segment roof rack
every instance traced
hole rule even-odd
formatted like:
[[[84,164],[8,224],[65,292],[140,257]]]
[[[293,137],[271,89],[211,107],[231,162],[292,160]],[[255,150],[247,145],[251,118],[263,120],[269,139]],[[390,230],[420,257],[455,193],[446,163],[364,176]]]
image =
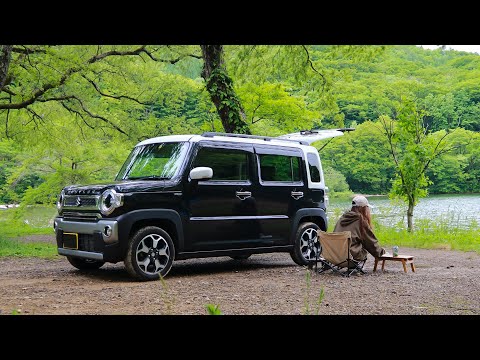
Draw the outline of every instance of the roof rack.
[[[228,133],[214,132],[205,132],[201,135],[204,137],[207,137],[222,136],[226,137],[245,138],[262,140],[267,141],[271,141],[271,140],[291,142],[297,143],[303,145],[309,145],[308,142],[302,141],[301,140],[283,139],[274,137],[264,136],[251,135],[241,134]]]

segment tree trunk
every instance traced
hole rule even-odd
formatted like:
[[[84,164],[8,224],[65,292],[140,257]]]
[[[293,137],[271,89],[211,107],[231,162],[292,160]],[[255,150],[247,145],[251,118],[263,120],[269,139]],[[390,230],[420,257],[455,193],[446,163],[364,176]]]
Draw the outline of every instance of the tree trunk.
[[[414,199],[413,199],[409,197],[408,203],[407,216],[407,228],[409,232],[412,232],[413,230],[413,219],[414,203]]]
[[[0,90],[2,89],[6,82],[10,63],[11,57],[12,45],[0,45]]]
[[[206,84],[206,88],[212,101],[216,107],[223,126],[227,133],[234,133],[251,134],[245,119],[246,117],[240,101],[235,92],[233,86],[233,82],[227,73],[223,57],[223,45],[201,45],[202,55],[204,63],[202,72],[202,76],[205,80]]]

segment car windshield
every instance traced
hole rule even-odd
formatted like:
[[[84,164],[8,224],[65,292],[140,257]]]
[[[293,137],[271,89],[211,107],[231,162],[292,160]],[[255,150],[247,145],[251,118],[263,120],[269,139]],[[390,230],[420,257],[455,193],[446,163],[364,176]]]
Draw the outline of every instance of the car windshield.
[[[167,143],[157,143],[140,146],[135,147],[125,162],[118,174],[115,180],[132,180],[136,179],[149,180],[156,180],[169,179],[178,174],[184,159],[188,146],[186,142],[171,142]]]

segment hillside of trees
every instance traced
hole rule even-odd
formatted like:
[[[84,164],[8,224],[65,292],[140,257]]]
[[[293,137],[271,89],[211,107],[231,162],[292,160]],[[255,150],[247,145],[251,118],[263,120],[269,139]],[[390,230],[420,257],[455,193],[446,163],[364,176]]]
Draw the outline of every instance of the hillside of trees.
[[[447,131],[451,151],[440,154],[427,169],[430,193],[451,193],[480,192],[480,55],[450,50],[427,50],[414,46],[237,46],[225,46],[225,63],[241,105],[249,131],[254,134],[275,136],[304,129],[352,127],[357,129],[331,141],[317,143],[324,166],[327,183],[333,191],[351,191],[368,194],[387,194],[395,176],[395,167],[379,122],[381,116],[396,118],[405,99],[413,100],[422,111],[425,128],[432,133]],[[163,135],[224,131],[221,120],[208,92],[202,74],[203,62],[199,47],[193,46],[63,46],[12,46],[6,73],[0,65],[0,202],[53,203],[62,187],[68,184],[111,181],[134,145],[143,139]]]

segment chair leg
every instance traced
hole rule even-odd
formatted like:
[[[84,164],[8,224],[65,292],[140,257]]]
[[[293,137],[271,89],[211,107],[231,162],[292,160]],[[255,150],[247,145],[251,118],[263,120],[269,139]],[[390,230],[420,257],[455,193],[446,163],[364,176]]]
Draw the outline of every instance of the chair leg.
[[[374,266],[373,271],[374,272],[376,272],[378,263],[378,258],[375,258]]]
[[[411,265],[412,272],[415,272],[415,267],[413,262],[412,261],[410,265]]]
[[[385,261],[384,259],[382,262],[382,271],[384,271]]]

